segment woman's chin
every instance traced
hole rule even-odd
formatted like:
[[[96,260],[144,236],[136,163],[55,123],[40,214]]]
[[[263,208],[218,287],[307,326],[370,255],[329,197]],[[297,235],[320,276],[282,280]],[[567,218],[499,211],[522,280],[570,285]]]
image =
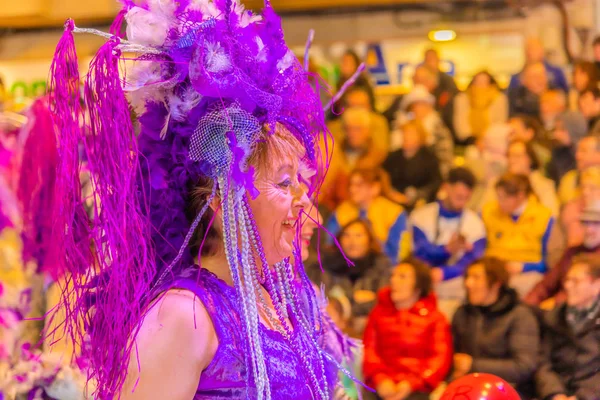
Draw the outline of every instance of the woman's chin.
[[[293,254],[293,244],[282,241],[282,243],[270,252],[265,251],[268,264],[270,265],[274,265],[292,256]]]

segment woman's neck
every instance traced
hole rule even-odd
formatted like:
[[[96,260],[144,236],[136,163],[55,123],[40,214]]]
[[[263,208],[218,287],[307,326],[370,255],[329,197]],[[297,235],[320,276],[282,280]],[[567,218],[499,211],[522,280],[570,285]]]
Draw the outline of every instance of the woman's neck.
[[[405,157],[405,158],[410,159],[414,157],[418,152],[420,148],[416,148],[418,149],[403,149],[403,153]]]
[[[366,199],[358,204],[357,204],[360,209],[365,211],[369,209],[374,200],[373,198],[368,198],[370,199]]]
[[[220,279],[227,283],[228,285],[233,286],[233,282],[227,259],[223,251],[213,255],[207,256],[201,258],[199,263],[201,267],[213,273]]]
[[[234,286],[226,256],[223,252],[219,254],[203,257],[200,261],[201,267],[207,269],[230,286]],[[270,294],[263,286],[257,288],[265,302],[264,304],[268,310],[263,310],[259,304],[259,317],[263,325],[272,330],[277,330],[279,326],[273,325],[278,323],[270,319],[268,314],[274,314],[275,307]],[[292,327],[288,319],[285,319],[285,323],[290,327]]]
[[[393,302],[396,309],[399,310],[409,309],[413,307],[417,302],[419,298],[417,295],[416,295],[407,299],[401,300],[394,300]]]

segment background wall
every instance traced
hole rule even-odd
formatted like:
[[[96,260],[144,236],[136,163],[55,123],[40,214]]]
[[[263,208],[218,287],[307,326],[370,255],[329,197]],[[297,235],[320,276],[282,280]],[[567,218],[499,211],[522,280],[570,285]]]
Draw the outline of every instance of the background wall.
[[[379,89],[382,94],[396,93],[407,89],[414,66],[420,62],[425,48],[434,47],[439,51],[443,59],[454,64],[457,83],[464,88],[475,72],[485,68],[496,75],[501,84],[507,83],[509,76],[519,70],[523,62],[522,48],[525,38],[531,36],[543,38],[549,58],[557,64],[565,65],[567,60],[563,47],[561,15],[553,6],[542,6],[526,10],[523,18],[505,18],[478,20],[475,15],[462,21],[452,20],[452,15],[428,12],[366,12],[355,14],[338,14],[311,16],[287,16],[283,21],[287,40],[299,54],[303,53],[308,30],[314,28],[316,32],[315,42],[311,54],[312,59],[322,67],[325,75],[333,78],[339,57],[348,46],[365,55],[368,43],[379,44],[390,79],[390,85]],[[60,31],[43,31],[0,37],[0,74],[8,90],[16,82],[23,82],[29,85],[46,79],[54,48],[60,36]],[[595,19],[598,14],[595,4],[600,0],[576,0],[568,4],[568,13],[571,26],[570,45],[577,55],[589,56],[589,43],[596,28]],[[89,36],[76,36],[78,51],[84,68],[91,56],[102,43],[101,39]],[[457,38],[454,42],[432,43],[426,38],[429,30],[442,28],[456,30]],[[398,74],[399,64],[404,64],[403,74]],[[579,32],[588,32],[583,41]]]

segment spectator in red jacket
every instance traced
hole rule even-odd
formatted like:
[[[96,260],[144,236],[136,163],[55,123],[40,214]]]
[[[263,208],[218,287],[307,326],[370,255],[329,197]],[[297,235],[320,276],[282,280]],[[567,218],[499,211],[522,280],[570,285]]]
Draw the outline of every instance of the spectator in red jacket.
[[[376,389],[378,398],[385,400],[427,400],[431,392],[446,378],[450,368],[452,356],[452,341],[449,324],[441,312],[437,309],[436,300],[431,291],[432,284],[430,274],[430,268],[417,259],[409,258],[396,267],[392,275],[390,287],[381,290],[378,297],[378,303],[370,314],[364,336],[364,354],[363,370],[365,381],[369,386]]]

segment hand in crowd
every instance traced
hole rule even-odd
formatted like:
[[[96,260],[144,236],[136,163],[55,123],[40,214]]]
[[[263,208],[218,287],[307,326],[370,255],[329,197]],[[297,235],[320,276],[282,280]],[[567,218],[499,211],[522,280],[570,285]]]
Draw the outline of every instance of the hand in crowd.
[[[473,359],[470,355],[462,353],[458,353],[454,355],[454,370],[453,379],[456,379],[465,375],[468,374],[472,367]]]
[[[377,296],[375,292],[367,290],[356,290],[353,295],[355,303],[366,303],[377,300],[376,299],[376,295]]]
[[[512,276],[518,275],[522,273],[524,267],[523,263],[517,262],[509,262],[506,264],[506,268],[509,274]]]
[[[450,240],[446,246],[446,250],[451,254],[454,255],[460,252],[467,252],[472,250],[472,244],[466,242],[465,238],[457,232],[455,232],[450,239]]]
[[[412,392],[411,384],[407,381],[402,381],[396,384],[391,380],[387,379],[377,386],[377,395],[385,400],[405,400]]]
[[[570,146],[572,143],[571,138],[568,131],[564,129],[556,129],[553,134],[553,138],[560,144],[563,146]]]
[[[556,305],[556,302],[554,297],[550,298],[541,302],[539,308],[545,311],[549,311],[554,309]]]
[[[443,281],[444,275],[442,268],[432,268],[431,271],[431,278],[433,282],[434,283],[438,283],[442,281]]]
[[[397,393],[397,389],[395,383],[390,379],[386,379],[377,386],[376,390],[378,395],[382,398],[386,400],[389,399]]]
[[[578,399],[574,396],[570,396],[570,397],[563,394],[558,394],[560,395],[556,395],[551,399],[554,400],[576,400]]]
[[[403,400],[407,398],[412,392],[411,384],[407,381],[401,381],[396,387],[397,392],[396,396],[392,397],[393,400]]]
[[[389,199],[397,203],[402,205],[406,205],[409,204],[409,200],[407,196],[406,197],[403,193],[393,190],[391,190],[388,195]]]

